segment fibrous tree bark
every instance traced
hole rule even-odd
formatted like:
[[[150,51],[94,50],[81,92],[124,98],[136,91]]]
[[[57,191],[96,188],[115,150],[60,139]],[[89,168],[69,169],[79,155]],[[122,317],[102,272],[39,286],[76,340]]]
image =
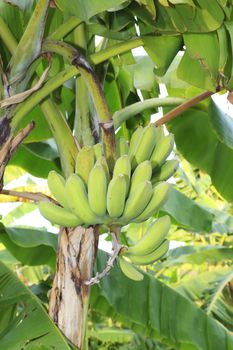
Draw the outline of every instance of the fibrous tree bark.
[[[95,227],[90,227],[86,229],[82,227],[72,228],[61,228],[59,236],[59,242],[57,262],[57,269],[50,294],[49,311],[50,316],[68,339],[81,350],[85,349],[85,343],[86,323],[90,290],[90,286],[86,282],[90,280],[92,273],[95,260],[98,243],[98,229]]]

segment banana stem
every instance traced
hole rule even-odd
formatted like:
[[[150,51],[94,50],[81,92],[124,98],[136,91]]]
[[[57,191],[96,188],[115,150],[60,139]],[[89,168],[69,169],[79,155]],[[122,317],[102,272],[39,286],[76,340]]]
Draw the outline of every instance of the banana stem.
[[[77,138],[78,142],[81,146],[84,145],[93,146],[95,140],[93,135],[95,131],[94,129],[92,133],[92,126],[93,124],[91,118],[91,111],[89,105],[90,101],[88,92],[86,84],[81,76],[76,78],[75,90],[75,111],[74,130],[74,134]],[[75,45],[83,49],[84,53],[87,50],[85,24],[81,23],[74,31],[74,41]],[[97,134],[98,136],[98,129]]]
[[[168,97],[164,98],[153,98],[132,104],[118,111],[113,114],[114,125],[116,129],[124,122],[130,118],[131,117],[136,115],[137,114],[142,112],[147,109],[165,106],[179,105],[187,101],[186,99],[180,98],[171,97]]]
[[[9,28],[1,16],[0,17],[0,36],[2,40],[12,55],[15,50],[17,46],[17,42],[10,30]]]
[[[47,41],[44,45],[45,52],[53,52],[57,53],[61,55],[74,65],[79,71],[86,84],[95,106],[101,128],[102,130],[103,142],[105,154],[110,170],[112,170],[115,162],[115,152],[116,148],[115,141],[115,134],[113,122],[102,88],[97,76],[92,68],[88,63],[84,56],[80,54],[77,50],[70,45],[63,42],[55,41]]]
[[[35,93],[25,101],[22,105],[17,107],[12,115],[12,127],[15,128],[28,112],[39,103],[46,97],[55,90],[62,85],[67,81],[73,78],[79,74],[79,70],[74,66],[70,66],[65,69],[49,80],[44,85],[40,90]],[[129,51],[129,50],[143,45],[142,39],[138,38],[139,39],[134,39],[125,43],[120,43],[94,54],[90,55],[89,60],[94,64],[98,64],[116,55]],[[45,40],[44,46],[46,42]]]
[[[58,28],[52,33],[48,36],[48,39],[53,40],[59,40],[63,38],[82,23],[81,20],[76,17],[72,16],[67,20]]]

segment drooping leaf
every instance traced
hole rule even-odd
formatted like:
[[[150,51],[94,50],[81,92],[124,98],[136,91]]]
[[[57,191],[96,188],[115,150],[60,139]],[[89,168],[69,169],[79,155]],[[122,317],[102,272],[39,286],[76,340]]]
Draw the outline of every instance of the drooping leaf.
[[[56,248],[57,236],[51,233],[47,232],[38,229],[34,229],[11,227],[4,227],[2,224],[0,227],[0,240],[14,257],[23,264],[35,266],[45,264],[49,265],[53,268],[55,267],[56,255]]]
[[[156,66],[155,73],[160,76],[164,75],[172,61],[176,55],[180,48],[182,41],[181,36],[169,36],[163,35],[165,36],[147,36],[143,37],[143,41],[145,45],[144,47],[146,51],[150,57],[154,62]]]
[[[1,261],[0,263],[0,311],[1,315],[0,326],[0,339],[1,347],[6,350],[32,349],[36,350],[43,349],[50,350],[54,349],[69,350],[70,348],[64,338],[49,317],[40,302],[24,284],[15,276],[13,272],[6,267]]]
[[[194,165],[210,175],[213,184],[223,197],[229,201],[233,201],[233,186],[229,185],[232,181],[233,175],[233,151],[228,147],[224,143],[220,142],[213,130],[207,113],[199,110],[189,109],[188,111],[183,113],[177,118],[170,122],[168,126],[170,130],[174,135],[177,148],[186,159]]]
[[[187,229],[192,230],[198,232],[211,232],[212,226],[212,222],[214,218],[213,214],[207,209],[199,205],[193,200],[189,198],[181,192],[172,187],[168,199],[162,208],[162,212],[166,212],[174,218],[176,223],[180,226],[186,227]]]
[[[131,328],[136,330],[140,333],[146,334],[157,339],[161,339],[164,343],[181,350],[193,349],[198,350],[219,350],[222,344],[226,344],[226,350],[231,350],[233,347],[233,337],[218,323],[213,318],[209,317],[193,303],[188,300],[175,291],[156,279],[151,275],[144,273],[144,280],[141,282],[136,282],[126,278],[122,273],[119,267],[116,265],[109,275],[100,281],[100,285],[93,287],[91,303],[92,307],[102,313],[113,315]],[[98,255],[97,266],[98,271],[102,270],[106,263],[106,254],[102,253]]]
[[[216,99],[216,101],[213,97],[210,102],[209,109],[209,113],[210,121],[213,127],[213,129],[218,139],[228,147],[232,149],[233,149],[233,120],[230,115],[231,111],[231,105],[227,100],[226,98],[220,99]],[[218,101],[222,101],[221,105],[218,103]]]
[[[15,154],[11,159],[10,163],[8,164],[15,165],[21,167],[31,174],[37,177],[46,178],[47,178],[49,171],[53,170],[60,171],[57,165],[53,162],[45,159],[36,155],[23,145],[19,147],[19,148]]]
[[[85,21],[86,21],[93,16],[101,12],[123,5],[125,3],[129,3],[125,0],[100,0],[102,1],[88,0],[84,1],[80,0],[75,0],[71,2],[68,0],[55,0],[55,1],[57,5],[64,13],[72,16],[76,16],[81,19]]]

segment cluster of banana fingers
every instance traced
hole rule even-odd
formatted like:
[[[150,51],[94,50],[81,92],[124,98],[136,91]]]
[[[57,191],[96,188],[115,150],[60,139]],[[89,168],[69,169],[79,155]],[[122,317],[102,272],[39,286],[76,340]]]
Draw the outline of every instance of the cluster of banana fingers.
[[[178,165],[176,160],[166,160],[174,145],[173,135],[164,136],[160,128],[150,125],[144,128],[140,127],[133,134],[129,145],[123,137],[119,139],[117,145],[117,158],[111,175],[100,144],[90,147],[83,147],[77,156],[75,173],[66,180],[60,175],[54,171],[50,172],[48,178],[48,185],[52,194],[59,204],[59,206],[51,202],[39,202],[39,208],[42,215],[51,222],[60,226],[73,227],[81,225],[89,225],[102,224],[123,226],[131,222],[141,222],[146,220],[161,208],[166,200],[169,192],[169,184],[165,182],[175,172]]]
[[[123,250],[119,258],[119,264],[122,271],[127,277],[134,280],[139,281],[143,279],[143,274],[136,269],[132,264],[137,265],[148,265],[153,263],[157,260],[163,257],[167,252],[169,248],[169,242],[166,238],[170,228],[170,217],[166,215],[152,222],[148,227],[145,233],[140,240],[133,245],[129,247],[126,251]]]

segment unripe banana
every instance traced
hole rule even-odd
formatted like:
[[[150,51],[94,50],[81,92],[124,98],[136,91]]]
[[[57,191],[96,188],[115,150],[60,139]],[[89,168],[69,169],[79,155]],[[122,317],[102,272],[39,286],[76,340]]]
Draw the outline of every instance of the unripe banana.
[[[48,173],[48,178],[47,180],[49,189],[54,197],[64,208],[69,209],[69,207],[68,203],[66,199],[65,186],[65,179],[59,174],[55,171],[50,171],[49,175]]]
[[[102,157],[103,157],[104,153],[103,152],[103,147],[101,143],[98,143],[93,146],[93,147],[95,158],[96,160]]]
[[[130,194],[126,202],[125,207],[122,218],[123,221],[129,221],[134,218],[141,214],[144,209],[145,209],[151,198],[152,194],[152,186],[150,182],[149,181],[145,181],[145,182],[140,183],[138,187],[136,188],[134,192],[130,192]]]
[[[170,216],[166,215],[153,222],[149,227],[144,235],[135,245],[131,246],[128,250],[128,254],[139,255],[145,255],[150,253],[154,250],[163,242],[169,231],[171,222],[170,221]]]
[[[88,183],[88,199],[90,207],[95,214],[99,216],[104,216],[106,213],[106,205],[107,185],[107,181],[104,169],[101,165],[96,164],[90,173]]]
[[[171,134],[169,134],[161,139],[156,145],[150,159],[152,166],[153,169],[155,169],[161,166],[165,161],[171,152],[174,146],[174,136]]]
[[[110,216],[116,218],[121,216],[123,212],[125,204],[125,200],[127,191],[127,181],[124,174],[119,174],[111,180],[108,186],[107,195],[107,210]]]
[[[138,165],[133,173],[131,180],[130,188],[130,192],[132,192],[137,188],[139,184],[146,181],[150,181],[152,175],[152,171],[151,162],[148,160],[146,160]]]
[[[79,151],[79,152],[76,159],[75,170],[75,172],[85,183],[87,186],[89,174],[94,165],[95,161],[95,158],[94,151],[93,147],[85,146]]]
[[[104,169],[107,181],[108,184],[110,180],[110,175],[108,165],[105,157],[103,156],[101,157],[98,159],[97,158],[96,165],[101,165],[103,168]]]
[[[156,127],[156,143],[160,142],[161,139],[165,136],[164,132],[164,128],[161,124],[161,126]]]
[[[163,205],[167,200],[171,186],[167,183],[166,182],[162,182],[158,184],[153,188],[153,193],[150,201],[144,211],[138,216],[132,221],[134,222],[142,222],[146,220],[157,212]]]
[[[143,135],[143,127],[141,126],[140,125],[132,135],[130,141],[129,150],[128,154],[130,158],[131,162],[132,162],[133,158],[134,159],[137,148],[140,141]]]
[[[79,226],[83,223],[81,221],[76,215],[69,211],[53,203],[49,202],[40,202],[38,205],[41,214],[48,220],[54,224],[56,224],[60,226],[69,227],[74,227]]]
[[[156,130],[155,125],[151,124],[144,128],[142,137],[139,143],[138,143],[134,158],[132,160],[132,168],[135,168],[135,166],[146,160],[149,160],[153,151],[154,147],[156,143]]]
[[[128,262],[123,258],[119,257],[119,264],[122,271],[125,275],[127,277],[131,279],[136,281],[140,281],[143,280],[144,276],[131,264]]]
[[[126,154],[128,154],[129,150],[129,146],[125,138],[123,137],[119,137],[121,138],[117,139],[116,146],[116,152],[117,158],[118,158]]]
[[[138,265],[146,265],[151,264],[157,260],[163,257],[167,252],[169,248],[169,240],[165,239],[157,248],[150,253],[145,255],[138,255],[130,254],[126,254],[129,258],[133,264]]]
[[[81,219],[83,223],[92,225],[97,223],[98,219],[96,215],[91,209],[89,205],[88,198],[85,185],[83,181],[78,175],[74,174],[71,174],[66,183],[66,191],[67,199],[69,202],[70,208],[73,212],[76,215]]]
[[[151,181],[153,185],[157,182],[164,181],[171,177],[173,175],[174,175],[179,165],[177,160],[173,159],[165,162],[152,177]]]
[[[124,155],[117,159],[117,160],[114,167],[113,174],[113,178],[121,174],[125,175],[125,177],[127,185],[127,193],[129,188],[131,173],[131,163],[128,155]]]

